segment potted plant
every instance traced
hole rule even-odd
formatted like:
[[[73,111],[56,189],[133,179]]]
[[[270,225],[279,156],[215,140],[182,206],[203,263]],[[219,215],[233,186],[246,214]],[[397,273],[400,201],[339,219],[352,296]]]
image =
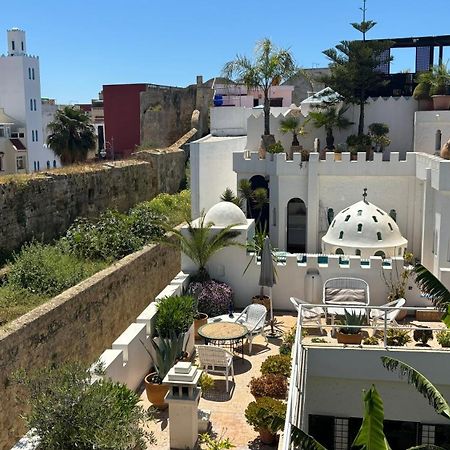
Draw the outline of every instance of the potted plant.
[[[277,141],[277,142],[273,144],[268,147],[268,151],[271,156],[271,161],[273,161],[274,157],[273,155],[276,154],[282,153],[284,152],[284,148],[280,141]]]
[[[272,355],[268,356],[261,366],[261,371],[262,375],[272,374],[277,375],[281,375],[289,379],[291,372],[291,359],[290,355]]]
[[[427,71],[419,74],[416,80],[417,84],[418,83],[413,92],[413,98],[417,100],[419,104],[419,110],[424,111],[433,110],[433,101],[430,94],[431,84],[431,72]]]
[[[189,289],[190,292],[196,300],[198,311],[200,311],[208,317],[213,317],[225,314],[228,312],[233,303],[233,290],[228,284],[215,280],[211,280],[204,282],[195,282],[190,284]]]
[[[203,372],[199,379],[198,384],[202,391],[202,395],[205,395],[206,393],[214,388],[215,382],[213,378],[205,372]]]
[[[277,432],[280,431],[286,415],[286,404],[279,400],[266,397],[262,397],[253,402],[248,405],[245,411],[245,417],[250,426],[254,427],[255,431],[259,432],[262,443],[267,444],[271,444],[275,441]]]
[[[346,151],[345,150],[345,145],[341,143],[339,144],[337,144],[334,150],[334,157],[335,161],[341,161],[342,159],[342,152]]]
[[[342,321],[342,327],[338,328],[336,335],[338,343],[347,344],[361,344],[363,336],[361,332],[361,326],[364,324],[365,318],[364,314],[358,313],[355,311],[350,311],[344,310],[345,315]]]
[[[438,332],[437,331],[436,338],[437,340],[440,345],[444,348],[449,348],[450,346],[450,330],[443,330]]]
[[[198,308],[198,298],[195,298],[194,301],[194,331],[195,339],[200,339],[200,337],[198,333],[198,329],[202,326],[206,324],[208,319],[208,314],[199,311]]]
[[[448,69],[446,64],[441,64],[433,66],[431,73],[430,82],[431,85],[430,90],[430,94],[433,101],[434,109],[437,110],[448,110],[450,107],[450,73]]]
[[[366,345],[378,345],[379,343],[379,341],[377,337],[375,336],[368,336],[363,340],[363,344]]]
[[[391,328],[387,330],[386,339],[387,345],[392,346],[404,346],[411,341],[411,339],[409,335],[409,330],[405,330]]]
[[[346,141],[348,148],[351,154],[351,160],[357,160],[357,152],[366,152],[366,159],[370,159],[371,147],[371,143],[372,141],[369,135],[361,134],[363,135],[352,135],[348,136]]]
[[[280,121],[280,131],[283,133],[292,133],[293,137],[292,143],[290,148],[286,153],[287,158],[285,159],[292,160],[293,158],[293,153],[301,151],[303,147],[299,143],[297,136],[300,135],[302,136],[306,134],[304,128],[300,126],[300,122],[298,118],[293,116],[290,116]]]
[[[267,374],[256,378],[254,376],[251,380],[249,384],[251,394],[257,399],[263,397],[268,397],[280,399],[285,399],[286,397],[288,387],[287,380],[283,375],[277,374]]]
[[[383,123],[373,123],[368,126],[369,133],[369,137],[370,135],[373,145],[374,143],[374,148],[375,152],[379,152],[383,153],[383,160],[389,160],[388,155],[385,155],[385,148],[390,145],[390,140],[387,136],[389,132],[389,126]]]
[[[155,354],[153,361],[155,370],[147,375],[144,380],[147,398],[155,408],[162,410],[167,408],[168,406],[164,399],[169,389],[168,385],[163,385],[162,382],[166,375],[183,353],[183,349],[184,333],[177,336],[173,331],[168,338],[152,338],[151,341]],[[144,348],[152,358],[152,356],[144,344]]]
[[[433,339],[433,334],[432,330],[428,329],[426,329],[430,327],[421,326],[422,329],[418,329],[414,330],[413,335],[413,337],[414,341],[418,343],[418,345],[424,346],[428,346],[427,342]]]

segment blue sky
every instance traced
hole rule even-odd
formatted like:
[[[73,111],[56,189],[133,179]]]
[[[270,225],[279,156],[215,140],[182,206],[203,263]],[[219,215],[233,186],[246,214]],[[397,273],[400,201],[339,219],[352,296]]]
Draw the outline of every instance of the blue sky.
[[[205,80],[219,74],[223,64],[238,53],[250,55],[257,40],[267,36],[280,46],[291,48],[299,65],[303,67],[324,66],[327,62],[321,52],[344,39],[358,38],[358,34],[348,24],[361,18],[361,0],[288,0],[280,1],[258,0],[232,0],[218,2],[213,0],[165,0],[15,0],[3,3],[0,18],[0,53],[6,52],[6,29],[17,26],[27,31],[28,53],[40,55],[42,96],[56,98],[59,103],[85,102],[97,96],[102,84],[144,82],[183,86],[194,83],[197,74],[202,74]],[[368,0],[368,17],[379,23],[370,33],[369,38],[401,37],[428,35],[450,34],[450,0]],[[414,55],[410,50],[395,53],[394,69],[414,69]],[[450,49],[444,57],[450,58]]]

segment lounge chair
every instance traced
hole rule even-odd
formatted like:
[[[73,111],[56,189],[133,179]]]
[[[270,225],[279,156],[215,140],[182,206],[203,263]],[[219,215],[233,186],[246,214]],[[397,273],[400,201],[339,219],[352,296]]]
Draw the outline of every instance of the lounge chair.
[[[293,304],[297,311],[299,311],[301,306],[302,322],[309,321],[315,322],[318,326],[318,327],[322,334],[322,330],[321,317],[324,313],[323,308],[317,306],[311,307],[313,306],[302,306],[309,303],[296,297],[290,297],[291,304]]]
[[[371,324],[373,327],[373,333],[374,335],[379,322],[384,323],[386,318],[387,325],[399,326],[396,320],[401,311],[401,307],[405,305],[406,301],[404,298],[400,298],[380,306],[382,307],[391,308],[386,310],[378,309],[372,309],[370,312],[370,316]]]

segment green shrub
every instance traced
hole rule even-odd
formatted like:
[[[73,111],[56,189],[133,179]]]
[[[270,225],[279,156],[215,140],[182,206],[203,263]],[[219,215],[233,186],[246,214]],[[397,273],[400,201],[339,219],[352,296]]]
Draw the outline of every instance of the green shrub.
[[[296,327],[294,326],[288,331],[284,333],[282,338],[282,342],[279,348],[279,353],[282,355],[291,355],[292,348],[294,344],[295,340],[296,331]],[[302,329],[302,332],[306,332],[305,337],[307,333],[306,329]]]
[[[450,330],[444,330],[437,332],[436,337],[437,340],[439,344],[443,347],[450,347]]]
[[[288,388],[288,384],[286,378],[282,375],[268,374],[257,378],[253,377],[249,384],[251,394],[256,398],[261,397],[268,397],[281,399],[285,399]]]
[[[164,229],[161,225],[166,219],[165,217],[157,213],[143,204],[140,204],[130,210],[129,214],[130,226],[130,233],[142,241],[142,245],[145,245],[162,237],[164,233]]]
[[[387,335],[386,339],[387,345],[392,346],[403,346],[410,342],[411,341],[411,337],[409,335],[409,330],[394,329],[392,328],[387,330]]]
[[[256,431],[263,429],[265,429],[274,434],[281,430],[283,425],[286,414],[286,404],[279,400],[266,397],[262,397],[253,402],[248,405],[245,411],[245,417],[249,425],[253,426]]]
[[[154,435],[144,430],[143,425],[153,418],[141,407],[139,396],[125,385],[104,379],[92,383],[92,377],[87,367],[77,363],[71,363],[55,368],[45,368],[28,373],[21,371],[14,374],[14,381],[26,388],[20,390],[22,404],[27,412],[24,417],[27,428],[33,430],[32,434],[40,437],[40,448],[52,450],[61,449],[69,449],[90,450],[94,448],[100,449],[119,450],[139,448],[147,448],[146,445],[155,443]]]
[[[167,227],[173,227],[178,225],[186,220],[191,218],[191,211],[190,190],[184,190],[176,194],[170,194],[164,193],[160,194],[150,201],[142,203],[141,205],[149,208],[156,214],[167,217]]]
[[[328,343],[328,341],[326,339],[318,337],[315,337],[311,339],[311,342],[314,343]]]
[[[8,275],[8,285],[13,288],[20,289],[24,289],[32,293],[51,297],[56,295],[71,287],[105,267],[105,264],[83,261],[71,254],[64,253],[60,247],[47,245],[36,242],[25,245],[19,253],[14,255],[10,271]]]
[[[379,341],[377,337],[375,336],[369,336],[363,340],[363,344],[366,345],[378,345],[379,343]]]
[[[291,360],[290,356],[286,355],[272,355],[268,356],[261,366],[261,372],[263,375],[272,374],[277,374],[282,375],[287,378],[291,377],[290,376],[291,370]]]
[[[155,327],[160,338],[169,338],[172,331],[178,336],[188,331],[193,322],[194,312],[194,298],[191,296],[170,296],[172,297],[167,297],[158,302],[158,308],[155,321]]]

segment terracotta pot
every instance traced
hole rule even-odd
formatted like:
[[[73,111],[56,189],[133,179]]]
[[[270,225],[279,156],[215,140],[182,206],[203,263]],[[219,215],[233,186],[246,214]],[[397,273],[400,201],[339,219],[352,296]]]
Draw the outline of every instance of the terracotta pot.
[[[357,344],[357,345],[361,344],[363,336],[361,332],[357,334],[348,334],[342,333],[339,331],[337,331],[336,336],[338,343],[347,344]]]
[[[355,153],[352,152],[350,156],[350,159],[352,160],[356,160],[358,159],[358,155],[359,154]]]
[[[268,311],[270,311],[270,299],[269,297],[265,295],[261,297],[260,295],[252,297],[252,303],[261,304],[265,306]]]
[[[298,145],[291,145],[286,152],[286,159],[289,160],[293,160],[293,154],[301,151],[301,147]]]
[[[430,98],[426,99],[419,99],[418,102],[419,111],[432,111],[434,107],[433,102],[434,101]]]
[[[342,159],[342,153],[335,152],[334,155],[335,162],[336,161],[341,161]]]
[[[432,98],[433,102],[434,110],[449,110],[450,108],[450,95],[433,95]]]
[[[198,329],[202,326],[206,324],[207,324],[208,316],[207,314],[203,313],[199,313],[197,318],[194,319],[194,327],[195,339],[199,339],[201,338],[198,333]]]
[[[156,374],[154,372],[147,375],[144,380],[145,384],[146,394],[148,399],[152,404],[155,407],[160,410],[167,409],[168,405],[164,399],[165,396],[169,390],[169,386],[162,384],[155,383],[151,382],[152,377]]]
[[[260,429],[259,432],[261,442],[265,444],[271,444],[275,441],[276,437],[276,434],[271,433],[269,430],[265,429]]]

